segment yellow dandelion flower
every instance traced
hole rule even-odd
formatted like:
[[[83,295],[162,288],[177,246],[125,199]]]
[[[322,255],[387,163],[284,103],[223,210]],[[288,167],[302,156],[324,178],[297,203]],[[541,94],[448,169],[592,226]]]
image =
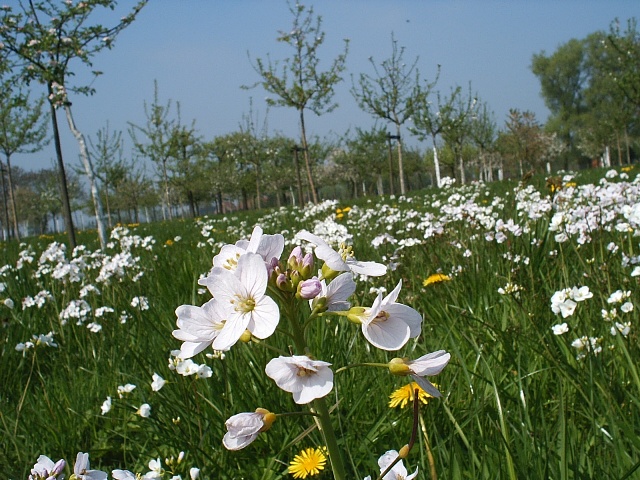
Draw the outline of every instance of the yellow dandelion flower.
[[[415,390],[418,389],[418,398],[423,404],[427,404],[429,399],[433,397],[421,388],[415,381],[411,383],[399,388],[390,395],[389,408],[395,408],[399,406],[403,408],[411,401],[412,403]]]
[[[165,243],[166,244],[164,245],[171,246],[175,243],[174,242],[172,239],[168,239]]]
[[[626,166],[621,168],[621,171],[624,172],[629,172],[633,170],[633,165],[629,165],[631,166]]]
[[[326,449],[322,448],[306,448],[290,462],[288,470],[290,474],[292,474],[294,478],[300,478],[304,479],[308,476],[318,475],[325,467],[327,459],[325,454]]]
[[[575,188],[577,186],[576,182],[567,182],[564,186],[564,187],[569,188]]]
[[[428,286],[432,284],[448,281],[452,280],[451,279],[450,277],[444,274],[440,273],[436,273],[431,275],[423,281],[423,286]]]
[[[349,212],[351,209],[352,208],[348,206],[344,208],[341,210],[345,213]]]
[[[336,210],[336,214],[340,214],[342,213],[342,209],[338,208]]]
[[[338,220],[343,218],[344,216],[344,214],[343,213],[339,213],[336,215],[336,219],[338,219]]]

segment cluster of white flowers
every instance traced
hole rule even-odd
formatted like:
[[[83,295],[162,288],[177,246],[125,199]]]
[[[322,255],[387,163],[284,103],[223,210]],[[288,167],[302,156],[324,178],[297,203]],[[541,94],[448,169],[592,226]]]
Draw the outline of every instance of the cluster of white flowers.
[[[53,336],[53,332],[50,332],[47,334],[32,335],[32,340],[22,343],[18,343],[15,348],[16,351],[23,352],[24,355],[27,350],[35,348],[39,346],[58,347],[57,343],[55,343]]]
[[[560,313],[564,319],[572,315],[575,311],[578,302],[581,302],[593,297],[593,293],[590,291],[588,286],[576,287],[565,288],[565,289],[555,292],[551,298],[551,310],[556,314]]]
[[[422,316],[412,308],[397,302],[402,281],[385,297],[386,289],[375,289],[377,297],[370,307],[351,306],[350,299],[356,289],[355,276],[378,277],[387,273],[387,268],[380,263],[359,261],[345,241],[352,239],[342,225],[329,221],[315,223],[314,233],[303,230],[296,235],[297,242],[308,242],[310,248],[294,247],[286,262],[280,260],[286,242],[282,234],[264,235],[261,227],[255,227],[249,240],[241,240],[232,245],[224,245],[214,257],[212,270],[197,282],[211,292],[212,298],[201,306],[181,305],[176,310],[177,321],[173,336],[182,342],[181,350],[172,352],[168,367],[184,375],[195,373],[201,366],[191,361],[192,357],[210,347],[217,352],[224,352],[252,338],[264,340],[273,335],[279,325],[281,315],[280,306],[274,299],[288,298],[301,303],[308,302],[311,319],[327,314],[339,315],[360,326],[364,338],[372,345],[383,350],[397,351],[421,333]],[[334,374],[329,363],[312,356],[304,346],[304,332],[293,333],[298,354],[273,358],[265,365],[265,373],[282,390],[291,394],[295,403],[306,404],[326,396],[333,390]],[[238,413],[226,421],[227,432],[223,439],[224,446],[231,451],[244,448],[256,439],[259,434],[268,430],[277,416],[260,407],[254,412]],[[414,360],[395,358],[386,366],[392,374],[411,376],[426,392],[435,397],[442,395],[426,377],[438,374],[449,362],[450,354],[440,350]],[[277,289],[280,293],[271,298],[268,287]],[[316,261],[323,262],[318,272],[313,271]],[[337,251],[332,248],[331,243],[341,245]]]

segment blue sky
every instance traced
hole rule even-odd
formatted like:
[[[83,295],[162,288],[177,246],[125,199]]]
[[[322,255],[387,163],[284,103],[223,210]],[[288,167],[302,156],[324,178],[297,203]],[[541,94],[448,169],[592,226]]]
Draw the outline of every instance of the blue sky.
[[[340,106],[334,112],[318,117],[309,113],[306,125],[310,134],[334,139],[355,126],[368,128],[374,124],[374,118],[360,110],[350,93],[351,78],[363,73],[373,74],[370,56],[378,63],[391,55],[391,32],[404,49],[407,64],[419,56],[418,68],[423,78],[433,80],[438,64],[442,72],[436,89],[447,94],[454,85],[466,86],[471,82],[472,90],[489,105],[501,127],[510,108],[533,111],[542,122],[549,115],[539,92],[539,82],[530,70],[531,56],[541,51],[552,53],[558,46],[572,38],[582,38],[597,30],[607,30],[612,20],[617,17],[623,22],[633,16],[640,17],[639,0],[512,0],[508,1],[382,0],[324,0],[307,2],[322,17],[326,40],[319,53],[327,63],[342,51],[344,37],[350,40],[345,79],[336,89],[336,99]],[[105,72],[93,84],[97,93],[90,97],[72,97],[75,122],[86,136],[92,137],[109,122],[111,130],[122,130],[126,143],[124,155],[132,154],[127,132],[128,122],[141,125],[145,122],[143,103],[152,101],[154,79],[158,82],[160,101],[180,102],[183,123],[195,122],[196,129],[207,140],[237,129],[253,98],[254,110],[262,119],[266,113],[265,92],[259,88],[245,90],[241,87],[260,80],[249,59],[270,55],[273,60],[285,59],[292,52],[275,40],[278,30],[290,30],[291,18],[285,0],[150,0],[135,22],[118,37],[114,48],[95,57],[94,68]],[[273,108],[268,113],[269,131],[298,136],[297,116],[293,109]],[[15,157],[14,164],[27,169],[50,167],[55,155],[51,145],[37,154]],[[64,160],[71,165],[77,164],[78,148],[61,115]],[[84,66],[72,65],[77,83],[81,84],[88,79]],[[133,2],[121,0],[115,14],[120,17]],[[419,146],[407,132],[404,138]]]

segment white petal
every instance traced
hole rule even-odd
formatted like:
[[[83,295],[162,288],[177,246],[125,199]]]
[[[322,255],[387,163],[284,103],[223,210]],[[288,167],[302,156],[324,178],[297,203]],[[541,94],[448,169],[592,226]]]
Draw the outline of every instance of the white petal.
[[[265,339],[273,334],[279,322],[280,315],[278,306],[274,300],[269,297],[265,296],[260,301],[255,307],[251,314],[251,319],[247,327],[256,338]]]
[[[251,435],[236,437],[227,432],[223,438],[223,445],[229,450],[235,451],[244,448],[248,445],[254,441],[258,434],[259,433],[255,433]]]
[[[254,228],[250,238],[248,246],[246,248],[247,252],[257,253],[260,243],[263,232],[262,228],[260,226],[256,225]]]
[[[425,378],[414,374],[410,375],[419,386],[426,392],[435,398],[443,396],[437,389],[434,385]]]
[[[450,360],[450,354],[443,350],[439,350],[428,354],[408,363],[409,366],[412,372],[419,376],[427,376],[436,375],[441,372]]]
[[[240,273],[240,281],[243,287],[246,291],[247,296],[257,300],[265,294],[267,286],[268,278],[267,269],[263,259],[258,254],[248,253],[240,257],[238,264],[238,270]],[[237,290],[234,293],[244,296],[241,291]]]
[[[410,337],[410,327],[399,319],[390,318],[384,321],[374,321],[368,325],[362,324],[362,331],[366,339],[373,345],[378,348],[389,351],[397,350],[403,347]]]
[[[410,337],[413,338],[417,337],[421,333],[422,321],[422,315],[414,309],[408,306],[396,303],[388,305],[383,308],[392,318],[400,318],[403,322],[409,326],[411,332]]]
[[[301,390],[293,393],[294,402],[298,404],[306,404],[318,398],[321,398],[325,396],[332,390],[333,384],[333,372],[327,367],[325,367],[320,369],[314,374],[308,376],[305,381]]]
[[[250,315],[236,313],[229,318],[220,332],[213,342],[212,346],[214,350],[224,351],[230,349],[239,339],[246,330],[250,320]]]
[[[370,276],[384,276],[387,272],[387,268],[385,265],[375,262],[366,262],[358,261],[354,259],[347,259],[347,264],[351,271],[355,273]]]

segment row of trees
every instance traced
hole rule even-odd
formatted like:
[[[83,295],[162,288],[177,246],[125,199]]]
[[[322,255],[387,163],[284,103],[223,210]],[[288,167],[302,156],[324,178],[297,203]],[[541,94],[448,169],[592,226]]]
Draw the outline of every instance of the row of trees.
[[[156,85],[152,103],[145,103],[145,125],[129,124],[128,132],[134,148],[128,157],[123,151],[122,132],[105,127],[87,142],[73,119],[69,93],[92,94],[91,87],[67,85],[72,59],[92,68],[92,57],[103,48],[111,48],[118,33],[133,21],[146,2],[140,2],[111,28],[88,23],[91,14],[99,8],[115,9],[114,0],[64,1],[49,0],[19,3],[19,12],[5,6],[2,12],[0,60],[4,80],[0,118],[0,148],[6,156],[2,179],[7,180],[4,225],[18,237],[20,214],[9,160],[14,153],[39,151],[48,141],[47,122],[52,124],[61,195],[59,205],[72,246],[75,242],[67,175],[61,153],[56,112],[64,108],[69,127],[77,140],[101,243],[105,244],[105,220],[109,225],[124,212],[136,219],[140,209],[161,205],[162,217],[170,220],[183,204],[191,216],[199,215],[202,206],[215,206],[216,211],[318,201],[323,196],[400,193],[429,185],[440,186],[442,175],[454,176],[463,184],[470,178],[489,181],[561,165],[565,168],[603,155],[606,163],[612,150],[617,152],[618,162],[630,162],[639,135],[637,122],[640,94],[640,38],[633,20],[623,32],[615,22],[608,33],[598,32],[583,40],[572,40],[548,57],[544,52],[533,56],[532,71],[540,78],[543,95],[552,114],[545,126],[531,112],[512,109],[501,127],[487,104],[470,88],[455,87],[444,93],[437,88],[439,72],[433,80],[422,79],[416,61],[405,62],[405,51],[391,35],[392,56],[379,62],[371,58],[372,73],[352,78],[351,92],[359,107],[376,118],[376,126],[368,130],[357,128],[336,141],[309,137],[305,113],[326,114],[339,106],[332,99],[336,85],[343,80],[349,45],[321,72],[319,50],[325,39],[320,17],[302,4],[289,5],[294,27],[278,34],[277,40],[292,47],[292,56],[280,62],[268,58],[251,60],[260,81],[243,88],[261,87],[269,93],[268,106],[293,108],[297,111],[301,137],[294,139],[268,131],[267,115],[260,121],[251,108],[235,132],[210,139],[202,138],[194,123],[182,122],[179,103],[160,102]],[[32,102],[17,86],[27,85],[34,80],[47,86],[48,98]],[[425,151],[404,148],[408,134],[431,146]],[[139,165],[149,160],[155,168],[152,177]],[[47,100],[50,107],[47,117],[43,109]]]

